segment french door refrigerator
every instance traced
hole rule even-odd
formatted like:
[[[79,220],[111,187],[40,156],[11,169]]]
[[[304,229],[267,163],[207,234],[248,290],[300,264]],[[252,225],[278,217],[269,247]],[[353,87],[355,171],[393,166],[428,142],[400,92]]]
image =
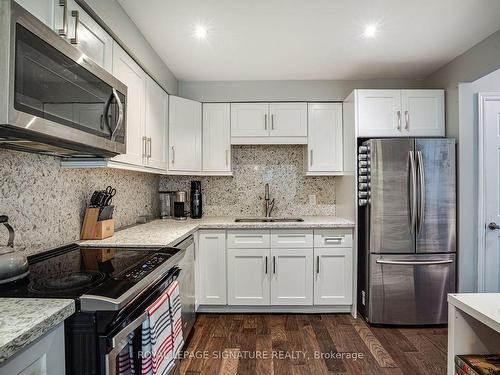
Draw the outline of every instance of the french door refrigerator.
[[[422,139],[402,138],[398,139],[373,139],[363,142],[359,148],[358,159],[358,207],[359,223],[358,236],[359,259],[358,268],[358,304],[361,313],[369,323],[377,324],[412,325],[443,324],[447,322],[447,293],[455,292],[456,244],[456,223],[455,140],[445,138],[428,138]]]

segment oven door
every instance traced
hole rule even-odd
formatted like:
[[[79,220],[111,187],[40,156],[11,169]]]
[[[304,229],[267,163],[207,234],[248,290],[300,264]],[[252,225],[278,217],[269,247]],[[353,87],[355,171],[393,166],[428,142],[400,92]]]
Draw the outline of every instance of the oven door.
[[[99,66],[41,22],[36,19],[21,7],[12,2],[12,10],[10,30],[11,46],[10,68],[9,120],[7,125],[16,129],[20,138],[22,137],[21,129],[31,140],[51,140],[54,145],[82,151],[83,156],[87,147],[89,153],[110,156],[125,152],[126,127],[125,122],[127,88],[109,73]]]

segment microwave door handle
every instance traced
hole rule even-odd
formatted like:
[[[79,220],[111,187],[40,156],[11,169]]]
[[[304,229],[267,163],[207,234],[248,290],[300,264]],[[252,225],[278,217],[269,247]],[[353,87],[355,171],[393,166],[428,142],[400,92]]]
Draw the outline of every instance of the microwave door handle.
[[[123,105],[120,99],[117,91],[113,87],[113,95],[117,101],[119,112],[117,123],[115,128],[112,132],[111,137],[111,141],[114,141],[116,137],[117,133],[121,128],[123,123],[124,113]]]

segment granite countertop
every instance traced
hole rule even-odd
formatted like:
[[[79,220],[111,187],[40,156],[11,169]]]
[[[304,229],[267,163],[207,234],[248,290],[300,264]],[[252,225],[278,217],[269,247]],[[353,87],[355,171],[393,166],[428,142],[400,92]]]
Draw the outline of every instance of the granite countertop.
[[[63,321],[75,312],[75,307],[74,300],[64,299],[44,299],[22,298],[0,298],[0,363],[2,363],[21,349],[27,346]]]
[[[79,245],[83,247],[91,247],[95,246],[104,247],[130,247],[173,246],[199,229],[273,229],[280,228],[284,229],[299,228],[351,228],[355,226],[352,221],[337,217],[331,216],[305,216],[303,222],[279,222],[235,223],[235,217],[205,217],[201,219],[189,219],[181,221],[169,219],[158,219],[145,224],[141,224],[118,231],[112,237],[102,240],[89,240],[80,242]]]

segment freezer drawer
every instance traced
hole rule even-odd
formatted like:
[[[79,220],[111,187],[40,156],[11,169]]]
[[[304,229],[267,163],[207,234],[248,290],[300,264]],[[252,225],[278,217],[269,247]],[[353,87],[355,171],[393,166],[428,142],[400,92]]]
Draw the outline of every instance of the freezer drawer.
[[[384,255],[370,254],[370,270],[368,318],[370,323],[379,324],[413,325],[432,324],[445,324],[447,320],[447,294],[455,292],[455,254],[440,254],[432,255],[426,254],[404,255]]]

